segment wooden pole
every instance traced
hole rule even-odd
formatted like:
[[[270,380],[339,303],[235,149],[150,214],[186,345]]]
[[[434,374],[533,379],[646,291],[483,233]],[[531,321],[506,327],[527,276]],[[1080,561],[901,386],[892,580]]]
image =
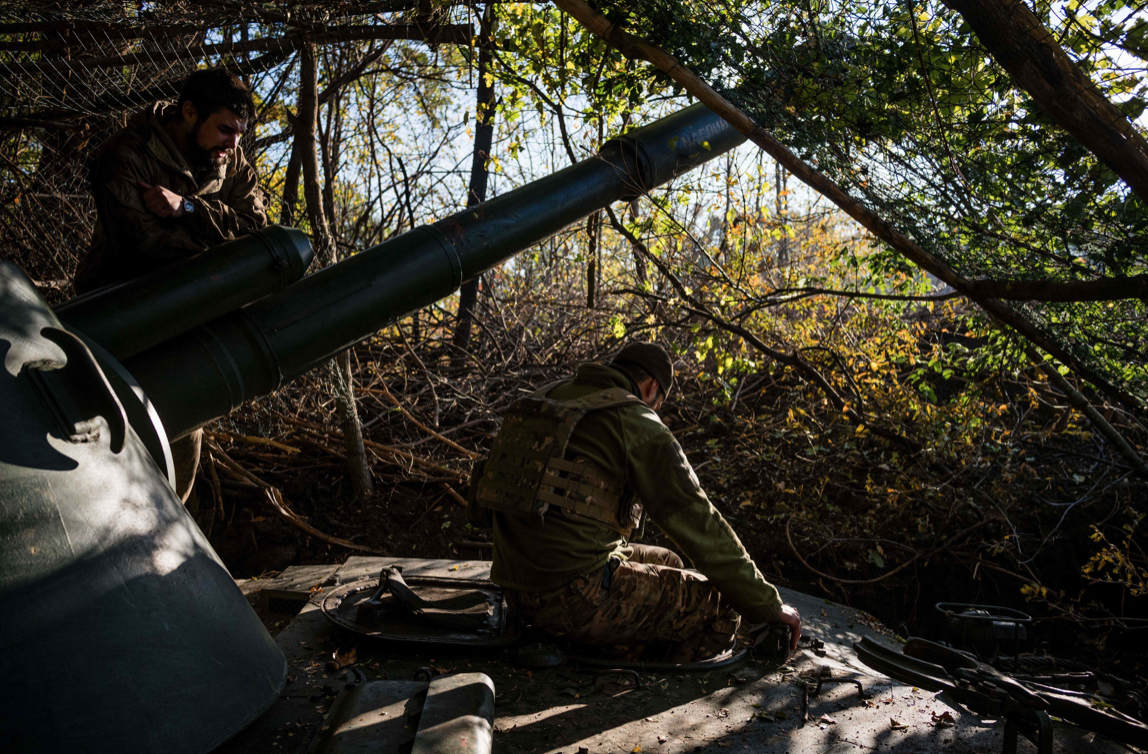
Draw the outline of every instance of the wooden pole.
[[[314,45],[305,45],[300,52],[300,101],[297,119],[297,144],[301,145],[301,160],[306,207],[319,266],[324,267],[335,263],[335,244],[325,215],[316,144],[318,105],[317,74],[318,65]],[[328,363],[329,379],[344,440],[348,475],[354,496],[359,499],[373,493],[373,483],[354,396],[349,351],[344,351]]]

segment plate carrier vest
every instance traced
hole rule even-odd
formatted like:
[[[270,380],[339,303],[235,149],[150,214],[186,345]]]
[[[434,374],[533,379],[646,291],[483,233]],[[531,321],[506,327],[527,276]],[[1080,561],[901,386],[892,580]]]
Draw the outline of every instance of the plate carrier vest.
[[[550,384],[535,393],[512,404],[496,437],[477,484],[476,502],[483,507],[510,514],[543,516],[550,506],[595,520],[628,537],[641,521],[642,506],[620,481],[583,459],[564,460],[568,442],[578,422],[589,412],[629,404],[645,405],[638,397],[621,388],[605,389],[576,399],[556,400],[545,396],[562,382]]]

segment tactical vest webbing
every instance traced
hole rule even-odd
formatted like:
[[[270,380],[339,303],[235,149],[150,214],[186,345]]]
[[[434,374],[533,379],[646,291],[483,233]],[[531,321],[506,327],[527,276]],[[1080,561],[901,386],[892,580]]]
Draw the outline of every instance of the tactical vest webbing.
[[[589,412],[632,403],[644,405],[639,398],[620,388],[602,390],[577,399],[559,400],[546,397],[556,383],[512,404],[496,437],[477,488],[477,501],[486,508],[510,514],[543,516],[550,506],[599,521],[627,537],[638,524],[643,510],[620,481],[583,459],[564,459],[569,440],[579,421]]]

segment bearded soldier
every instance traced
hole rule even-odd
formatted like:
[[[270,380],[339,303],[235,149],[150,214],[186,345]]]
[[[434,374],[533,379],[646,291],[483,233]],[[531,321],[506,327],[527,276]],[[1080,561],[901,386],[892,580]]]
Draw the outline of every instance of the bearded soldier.
[[[670,644],[667,660],[680,663],[708,659],[732,647],[742,615],[754,626],[781,622],[790,628],[791,649],[796,648],[801,629],[800,616],[762,575],[727,522],[709,501],[678,442],[656,413],[674,386],[673,365],[666,351],[656,344],[636,343],[623,348],[609,365],[582,364],[572,379],[550,385],[511,406],[471,492],[476,517],[488,513],[494,529],[494,553],[491,576],[534,627],[575,643],[611,647],[630,656],[650,641]],[[681,558],[668,549],[629,542],[648,515],[701,573],[684,570]]]
[[[176,104],[151,106],[130,118],[126,128],[108,139],[99,149],[89,177],[98,217],[89,253],[81,263],[74,283],[80,293],[140,276],[266,226],[267,218],[256,172],[237,145],[255,112],[251,92],[238,78],[223,68],[199,70],[188,77]],[[198,465],[201,430],[172,443],[178,493],[186,503]]]

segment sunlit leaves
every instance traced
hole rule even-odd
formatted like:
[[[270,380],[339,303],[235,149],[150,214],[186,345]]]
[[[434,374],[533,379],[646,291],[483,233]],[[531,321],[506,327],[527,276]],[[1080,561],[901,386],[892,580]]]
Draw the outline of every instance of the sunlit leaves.
[[[1148,211],[1104,165],[1044,115],[981,46],[964,20],[937,1],[910,4],[863,0],[813,6],[789,2],[742,1],[717,5],[687,4],[672,0],[644,0],[617,5],[613,15],[626,18],[629,28],[666,48],[799,154],[932,253],[971,278],[1077,280],[1102,275],[1143,274],[1148,267]],[[1038,14],[1099,89],[1133,118],[1141,118],[1148,100],[1142,66],[1148,21],[1120,0],[1094,2],[1039,5]],[[1032,304],[1024,312],[1056,339],[1084,352],[1092,368],[1133,393],[1148,397],[1147,330],[1148,306],[1132,300],[1116,306]],[[867,262],[876,276],[908,275],[911,264],[887,249]]]

